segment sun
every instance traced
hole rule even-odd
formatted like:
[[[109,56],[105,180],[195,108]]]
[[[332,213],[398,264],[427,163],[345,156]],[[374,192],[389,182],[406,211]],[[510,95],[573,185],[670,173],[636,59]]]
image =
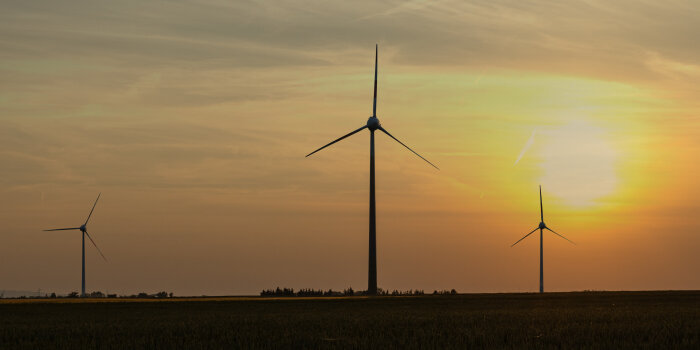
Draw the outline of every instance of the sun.
[[[604,128],[587,121],[573,121],[567,124],[540,132],[543,140],[539,149],[540,167],[542,172],[540,182],[546,191],[559,198],[567,205],[582,207],[594,206],[599,203],[601,199],[614,193],[618,184],[618,179],[616,171],[619,154],[609,140],[609,135]]]

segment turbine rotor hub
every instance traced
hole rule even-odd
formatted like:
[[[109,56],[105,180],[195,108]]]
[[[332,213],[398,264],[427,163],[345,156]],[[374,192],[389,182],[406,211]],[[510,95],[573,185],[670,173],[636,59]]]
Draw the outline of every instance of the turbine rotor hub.
[[[380,123],[377,117],[376,116],[372,116],[368,119],[367,123],[367,127],[372,131],[373,131],[377,130],[380,126]]]
[[[544,222],[540,222],[539,227],[539,229],[546,229],[547,227]]]
[[[86,230],[86,225],[84,224],[80,226],[80,231],[81,231],[85,232]]]

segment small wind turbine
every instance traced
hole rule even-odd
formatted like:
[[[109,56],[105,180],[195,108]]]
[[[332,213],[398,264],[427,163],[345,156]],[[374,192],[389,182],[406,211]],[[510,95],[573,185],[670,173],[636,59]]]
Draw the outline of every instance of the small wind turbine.
[[[374,142],[374,133],[377,129],[383,132],[432,166],[439,170],[436,166],[397,139],[382,127],[376,115],[377,89],[377,74],[378,52],[378,44],[375,48],[375,65],[374,86],[373,115],[367,121],[366,125],[341,137],[306,155],[307,157],[329,146],[365,129],[370,129],[370,194],[369,233],[369,262],[368,285],[368,294],[373,295],[377,295],[377,278],[376,255],[376,218],[375,195],[375,165]]]
[[[540,277],[539,292],[543,294],[543,230],[548,230],[553,233],[566,240],[575,245],[575,243],[558,233],[547,227],[544,222],[543,215],[542,201],[541,184],[540,186],[540,201],[541,217],[541,221],[537,227],[529,233],[516,242],[510,247],[512,247],[539,229],[540,231]]]
[[[107,261],[106,257],[103,254],[99,248],[89,234],[87,230],[86,226],[91,216],[100,197],[101,193],[99,193],[97,198],[84,224],[79,227],[66,228],[50,229],[43,231],[49,231],[72,230],[80,230],[82,234],[82,287],[81,291],[82,291],[81,297],[86,295],[85,288],[85,237],[86,235],[98,251],[104,260]]]

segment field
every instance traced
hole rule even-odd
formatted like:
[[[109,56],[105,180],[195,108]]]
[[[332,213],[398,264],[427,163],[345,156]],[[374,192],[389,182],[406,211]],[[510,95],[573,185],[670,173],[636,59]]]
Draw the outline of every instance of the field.
[[[289,298],[178,298],[158,300],[100,299],[0,300],[0,349],[78,348],[123,349],[165,348],[169,349],[250,348],[521,348],[675,348],[700,349],[700,291],[670,291],[666,292],[596,292],[529,294],[475,294],[405,297]]]

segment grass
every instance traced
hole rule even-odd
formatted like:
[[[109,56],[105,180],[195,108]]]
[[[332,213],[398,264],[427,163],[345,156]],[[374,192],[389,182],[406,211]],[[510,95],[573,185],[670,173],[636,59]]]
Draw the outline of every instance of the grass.
[[[224,348],[257,348],[268,349],[291,348],[544,348],[665,348],[700,349],[700,291],[667,291],[663,292],[600,292],[525,294],[470,294],[453,296],[300,298],[179,298],[158,300],[108,299],[0,300],[0,349],[58,348],[63,349],[89,348],[112,349],[176,348],[199,349]]]

